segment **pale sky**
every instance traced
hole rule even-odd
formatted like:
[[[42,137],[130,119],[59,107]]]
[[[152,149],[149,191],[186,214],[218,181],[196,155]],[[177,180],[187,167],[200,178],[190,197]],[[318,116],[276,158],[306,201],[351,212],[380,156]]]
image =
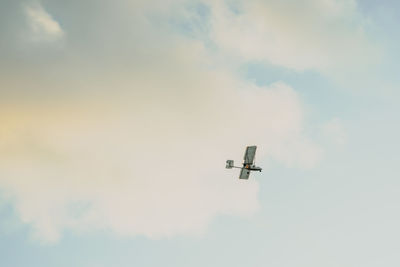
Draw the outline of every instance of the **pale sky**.
[[[400,211],[399,122],[399,20],[400,4],[394,1],[316,0],[289,1],[269,0],[172,0],[60,1],[0,0],[0,187],[0,266],[62,266],[94,267],[129,266],[195,266],[348,267],[399,266]],[[239,170],[225,170],[225,161],[232,158],[240,165],[246,145],[258,145],[256,164],[264,168],[262,173],[254,173],[245,181],[238,179]]]

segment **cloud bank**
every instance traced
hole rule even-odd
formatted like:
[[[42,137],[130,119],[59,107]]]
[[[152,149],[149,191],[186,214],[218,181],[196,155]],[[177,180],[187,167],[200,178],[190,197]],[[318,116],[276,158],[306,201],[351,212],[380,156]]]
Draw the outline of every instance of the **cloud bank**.
[[[33,32],[39,34],[41,40],[56,40],[68,33],[68,38],[62,51],[51,51],[49,55],[33,50],[6,69],[8,74],[2,81],[0,117],[0,187],[14,206],[17,216],[32,227],[32,233],[38,239],[50,242],[57,241],[65,230],[79,232],[106,230],[121,236],[143,235],[151,238],[202,234],[216,215],[249,216],[258,210],[258,179],[263,179],[263,175],[255,175],[248,181],[237,180],[238,173],[224,169],[225,159],[242,160],[244,146],[256,144],[259,148],[257,160],[265,162],[268,158],[287,167],[311,168],[320,159],[320,149],[304,132],[304,106],[297,92],[282,80],[262,87],[241,77],[231,65],[232,61],[244,62],[258,58],[298,70],[310,69],[325,70],[345,63],[338,59],[339,49],[354,40],[358,44],[365,41],[362,33],[353,35],[356,26],[347,29],[340,21],[344,18],[352,21],[354,6],[351,1],[303,2],[310,8],[295,12],[279,2],[246,1],[235,7],[220,1],[207,1],[195,6],[186,1],[150,2],[121,1],[111,6],[105,1],[93,6],[72,1],[54,15],[63,17],[63,29],[41,6],[24,9],[31,22]],[[323,30],[332,29],[326,25],[334,25],[334,33]],[[354,57],[344,55],[358,61],[357,52]]]
[[[259,146],[258,158],[271,157],[285,164],[306,167],[312,166],[318,158],[318,148],[302,134],[302,110],[300,101],[293,89],[282,83],[274,84],[267,88],[260,88],[214,71],[194,75],[203,83],[181,89],[186,95],[165,96],[163,92],[166,85],[154,88],[152,78],[148,81],[150,88],[141,83],[141,88],[152,93],[144,96],[126,95],[126,102],[121,100],[99,99],[93,102],[86,100],[79,104],[60,101],[56,105],[41,103],[41,107],[37,106],[2,109],[0,185],[15,202],[15,208],[22,221],[31,225],[36,236],[44,241],[56,241],[63,230],[84,231],[96,229],[108,229],[120,235],[143,235],[154,238],[183,234],[201,234],[216,214],[249,215],[258,209],[258,190],[257,175],[244,182],[237,179],[238,173],[223,169],[225,160],[231,158],[241,161],[245,145],[255,144]],[[211,89],[206,95],[197,91],[207,87]],[[160,78],[161,73],[152,73],[153,78]],[[174,80],[171,85],[180,86]]]

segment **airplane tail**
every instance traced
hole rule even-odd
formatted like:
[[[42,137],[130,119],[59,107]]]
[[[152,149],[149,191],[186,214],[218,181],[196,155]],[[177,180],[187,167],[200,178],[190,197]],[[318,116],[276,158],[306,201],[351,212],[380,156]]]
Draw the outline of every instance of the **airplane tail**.
[[[234,166],[234,161],[232,160],[227,160],[226,163],[226,168],[229,169],[233,168]]]

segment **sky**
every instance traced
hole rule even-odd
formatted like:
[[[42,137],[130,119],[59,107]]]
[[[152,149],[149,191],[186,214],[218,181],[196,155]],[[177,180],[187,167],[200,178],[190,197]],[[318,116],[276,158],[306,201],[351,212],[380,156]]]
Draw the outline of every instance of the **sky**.
[[[399,266],[400,210],[399,152],[400,120],[398,61],[400,4],[394,1],[346,0],[146,0],[70,0],[0,0],[0,265],[5,267],[64,266],[92,267],[131,266],[195,266],[348,267]],[[252,173],[249,180],[238,180],[239,170],[225,170],[225,161],[230,158],[240,165],[246,145],[257,145],[256,164],[264,169],[261,173]]]

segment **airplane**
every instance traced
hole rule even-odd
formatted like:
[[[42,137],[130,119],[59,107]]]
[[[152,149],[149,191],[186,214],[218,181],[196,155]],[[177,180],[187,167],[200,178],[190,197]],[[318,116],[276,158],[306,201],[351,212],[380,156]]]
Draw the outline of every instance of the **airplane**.
[[[251,171],[262,171],[262,168],[258,167],[254,164],[254,160],[257,146],[248,146],[245,153],[244,158],[243,167],[238,167],[234,166],[234,161],[232,160],[227,160],[226,163],[226,168],[229,169],[234,168],[238,168],[242,169],[240,174],[239,179],[248,179]]]

